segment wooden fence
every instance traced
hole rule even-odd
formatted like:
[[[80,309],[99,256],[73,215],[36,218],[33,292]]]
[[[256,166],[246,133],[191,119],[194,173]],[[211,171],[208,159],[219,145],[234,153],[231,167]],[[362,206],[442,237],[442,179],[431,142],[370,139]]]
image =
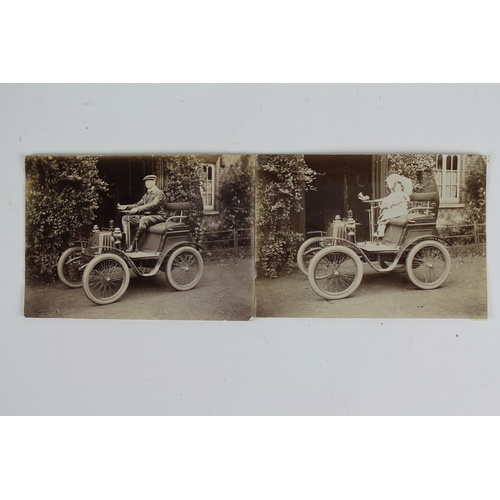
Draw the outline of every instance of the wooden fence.
[[[451,243],[462,244],[474,244],[477,246],[486,242],[486,223],[473,223],[473,224],[442,226],[437,227],[439,234],[450,241]]]
[[[249,247],[252,245],[253,233],[251,228],[247,228],[243,229],[238,229],[219,231],[202,231],[200,242],[209,249],[215,249],[230,248],[237,249],[241,247]]]
[[[251,228],[238,229],[219,231],[202,231],[200,242],[208,249],[221,249],[228,248],[237,249],[241,247],[252,247],[253,233],[252,227]],[[447,239],[453,244],[474,244],[477,246],[486,242],[486,223],[472,223],[474,224],[438,226],[439,234]]]

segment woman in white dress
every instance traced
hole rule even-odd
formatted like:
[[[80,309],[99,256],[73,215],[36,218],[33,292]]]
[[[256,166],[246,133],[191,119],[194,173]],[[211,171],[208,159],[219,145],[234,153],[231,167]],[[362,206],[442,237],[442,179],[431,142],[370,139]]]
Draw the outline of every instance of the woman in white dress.
[[[379,205],[381,212],[378,221],[378,228],[376,236],[380,238],[384,237],[386,225],[393,219],[407,217],[408,211],[408,203],[410,200],[411,187],[405,187],[404,182],[410,180],[396,174],[388,176],[386,182],[391,192],[389,195],[381,200]]]

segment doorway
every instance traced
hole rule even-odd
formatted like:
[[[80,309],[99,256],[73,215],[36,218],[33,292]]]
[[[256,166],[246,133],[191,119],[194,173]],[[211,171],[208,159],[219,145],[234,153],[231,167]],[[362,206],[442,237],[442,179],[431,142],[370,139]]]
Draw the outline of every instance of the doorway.
[[[347,219],[348,211],[352,211],[354,219],[359,223],[358,239],[365,237],[368,233],[369,218],[367,210],[368,206],[358,199],[358,192],[371,197],[373,192],[373,181],[372,177],[373,155],[305,155],[305,163],[319,174],[314,182],[315,191],[308,191],[305,195],[305,232],[318,230],[325,231],[336,215]]]
[[[106,181],[108,185],[108,191],[101,198],[101,202],[96,215],[96,223],[100,226],[107,226],[112,218],[117,226],[120,222],[122,215],[116,208],[118,203],[125,204],[132,204],[137,202],[144,195],[145,191],[143,179],[146,174],[154,173],[154,166],[151,156],[103,156],[99,158],[98,165],[100,177]]]

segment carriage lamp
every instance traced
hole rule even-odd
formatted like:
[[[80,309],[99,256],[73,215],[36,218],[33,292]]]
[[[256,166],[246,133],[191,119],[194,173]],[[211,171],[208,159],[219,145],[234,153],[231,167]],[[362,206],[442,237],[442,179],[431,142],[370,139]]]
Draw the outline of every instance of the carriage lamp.
[[[335,238],[341,238],[346,239],[346,222],[341,219],[340,215],[336,215],[331,226],[332,226],[332,236]]]
[[[123,235],[119,227],[115,227],[113,231],[113,235],[115,247],[118,249],[121,249],[121,244]]]
[[[356,242],[356,222],[353,216],[352,210],[348,210],[348,215],[346,223],[346,227],[348,239],[349,241]]]

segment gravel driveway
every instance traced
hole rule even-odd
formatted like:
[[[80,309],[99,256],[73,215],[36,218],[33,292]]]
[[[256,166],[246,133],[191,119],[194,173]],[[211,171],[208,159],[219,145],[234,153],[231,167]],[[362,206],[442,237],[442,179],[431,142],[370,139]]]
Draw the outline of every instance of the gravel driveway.
[[[257,317],[338,318],[463,318],[486,319],[487,314],[486,258],[482,256],[452,256],[452,269],[449,277],[443,286],[434,290],[420,290],[415,288],[404,273],[378,274],[363,263],[364,274],[362,283],[352,296],[345,299],[333,301],[324,300],[313,292],[306,277],[296,268],[292,274],[271,280],[267,279],[256,280]],[[163,272],[152,278],[132,277],[128,290],[118,302],[103,306],[96,305],[88,300],[81,289],[68,289],[61,282],[50,285],[27,286],[25,290],[25,315],[29,317],[47,317],[104,319],[247,320],[254,315],[253,302],[253,258],[236,259],[231,257],[206,262],[203,277],[195,289],[185,292],[175,291],[168,286]]]
[[[183,292],[173,290],[168,284],[164,272],[159,272],[155,277],[145,278],[137,278],[131,272],[131,279],[128,289],[120,300],[112,304],[100,306],[93,303],[85,295],[82,288],[70,289],[60,282],[48,285],[27,286],[25,290],[25,316],[30,317],[111,319],[228,320],[247,320],[254,315],[253,302],[253,258],[243,258],[228,257],[204,262],[204,274],[195,289]]]
[[[451,272],[447,280],[440,288],[433,290],[421,290],[416,288],[407,277],[405,272],[382,274],[372,270],[367,264],[363,264],[363,279],[358,289],[349,298],[328,301],[320,297],[311,289],[307,278],[296,268],[292,274],[272,280],[258,280],[256,284],[257,317],[306,317],[329,318],[469,318],[486,319],[487,314],[486,258],[482,256],[460,256],[452,258]]]

